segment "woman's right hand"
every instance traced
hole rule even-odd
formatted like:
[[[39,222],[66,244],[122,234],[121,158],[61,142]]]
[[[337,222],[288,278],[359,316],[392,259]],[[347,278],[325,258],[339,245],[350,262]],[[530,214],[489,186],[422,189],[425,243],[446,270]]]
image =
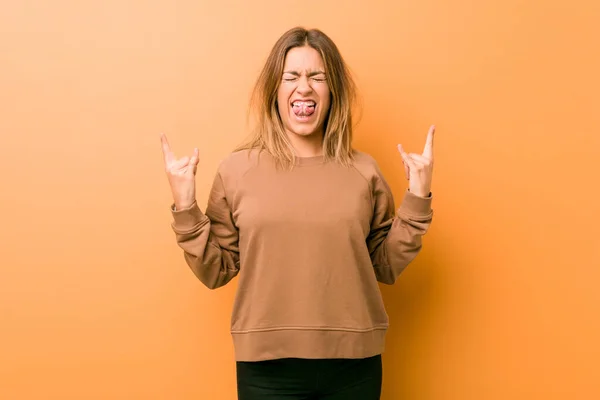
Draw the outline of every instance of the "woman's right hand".
[[[189,208],[195,201],[195,176],[199,159],[198,154],[198,149],[195,148],[192,157],[184,156],[183,158],[177,159],[171,150],[165,134],[161,134],[162,151],[164,156],[165,168],[171,189],[176,210]]]

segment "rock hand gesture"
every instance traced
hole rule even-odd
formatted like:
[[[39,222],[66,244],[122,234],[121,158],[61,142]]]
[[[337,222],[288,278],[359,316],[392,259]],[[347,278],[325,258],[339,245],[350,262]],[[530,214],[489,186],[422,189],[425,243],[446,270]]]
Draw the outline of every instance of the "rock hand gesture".
[[[409,191],[417,196],[428,197],[431,191],[431,187],[433,164],[433,143],[435,130],[435,126],[431,125],[427,137],[425,146],[422,154],[410,153],[406,153],[400,143],[398,148],[404,163],[406,177],[409,181]]]
[[[162,149],[164,157],[165,168],[171,189],[176,210],[180,210],[190,207],[195,201],[195,176],[199,159],[198,154],[198,150],[196,147],[191,157],[187,156],[177,159],[171,149],[165,134],[161,134]]]

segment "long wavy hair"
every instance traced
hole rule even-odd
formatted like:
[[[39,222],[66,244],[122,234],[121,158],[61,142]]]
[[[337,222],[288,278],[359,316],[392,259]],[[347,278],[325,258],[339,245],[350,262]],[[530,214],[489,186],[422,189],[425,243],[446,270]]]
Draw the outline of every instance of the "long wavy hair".
[[[277,95],[283,72],[285,58],[289,50],[296,47],[309,46],[318,51],[323,60],[331,97],[330,108],[324,124],[323,153],[325,160],[334,161],[344,165],[350,165],[353,159],[352,136],[353,130],[352,111],[356,98],[356,86],[352,78],[348,67],[334,42],[324,33],[317,29],[307,29],[300,27],[295,27],[284,33],[275,43],[255,84],[251,98],[249,111],[254,114],[253,126],[249,140],[236,150],[251,149],[265,150],[275,158],[280,166],[292,167],[296,161],[292,145],[286,133],[278,110]]]

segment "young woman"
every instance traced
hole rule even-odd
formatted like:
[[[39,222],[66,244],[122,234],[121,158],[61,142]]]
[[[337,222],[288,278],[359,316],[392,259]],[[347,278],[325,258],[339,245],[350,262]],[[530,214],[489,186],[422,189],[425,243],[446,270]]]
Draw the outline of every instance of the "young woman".
[[[204,285],[212,289],[223,286],[240,274],[231,321],[231,331],[236,356],[239,399],[345,399],[374,400],[380,397],[382,378],[381,359],[388,320],[377,282],[391,285],[422,248],[422,238],[432,221],[431,196],[434,127],[429,130],[423,154],[407,153],[399,146],[409,186],[397,211],[389,187],[373,157],[352,148],[352,103],[354,99],[354,86],[342,57],[333,41],[321,31],[295,28],[285,33],[275,44],[258,79],[254,94],[257,122],[253,138],[222,161],[216,174],[205,212],[201,211],[195,199],[195,174],[198,162],[198,149],[191,156],[178,159],[174,156],[164,135],[162,141],[165,165],[174,200],[172,205],[173,229],[187,264]]]

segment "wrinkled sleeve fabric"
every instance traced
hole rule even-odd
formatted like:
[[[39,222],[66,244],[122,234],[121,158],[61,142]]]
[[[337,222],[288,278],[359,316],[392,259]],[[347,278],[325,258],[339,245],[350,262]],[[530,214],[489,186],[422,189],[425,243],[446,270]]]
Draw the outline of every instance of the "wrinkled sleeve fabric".
[[[177,245],[183,250],[185,261],[200,281],[211,290],[224,286],[234,278],[239,272],[240,262],[238,242],[239,238],[239,233],[232,217],[232,212],[227,197],[223,180],[221,174],[217,173],[214,179],[205,213],[202,212],[196,202],[188,208],[176,211],[173,204],[171,208],[173,220],[171,227],[175,233]]]
[[[431,206],[432,198],[431,193],[426,197],[420,197],[407,190],[400,206],[396,211],[392,193],[382,174],[377,167],[377,173],[372,179],[372,191],[373,215],[369,235],[367,239],[367,244],[378,282],[390,285],[395,283],[398,277],[404,270],[416,257],[422,249],[422,238],[428,230],[432,221],[433,213]]]

